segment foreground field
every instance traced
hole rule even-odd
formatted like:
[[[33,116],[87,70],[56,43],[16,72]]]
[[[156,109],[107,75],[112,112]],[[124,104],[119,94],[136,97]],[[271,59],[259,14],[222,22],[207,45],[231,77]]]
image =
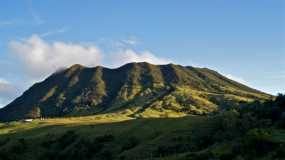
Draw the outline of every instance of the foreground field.
[[[73,147],[79,150],[83,148],[73,146],[84,138],[85,140],[79,143],[83,143],[94,142],[94,146],[88,148],[97,148],[93,151],[92,151],[96,158],[96,149],[98,152],[98,156],[105,160],[107,152],[113,158],[126,157],[127,159],[157,157],[165,157],[167,153],[164,151],[158,154],[157,151],[158,147],[170,145],[175,145],[172,141],[180,142],[179,138],[187,138],[191,133],[191,129],[194,125],[198,125],[202,123],[206,117],[195,117],[193,116],[181,118],[153,119],[132,119],[125,117],[115,117],[108,115],[102,117],[98,116],[93,116],[78,118],[64,118],[58,119],[36,120],[32,122],[12,122],[8,124],[1,124],[0,134],[1,132],[0,142],[2,151],[6,150],[9,154],[9,158],[13,159],[38,159],[39,157],[49,159],[48,157],[54,155],[51,154],[52,150],[66,152]],[[71,152],[67,155],[63,154],[57,158],[62,156],[66,158],[73,158]],[[180,137],[182,133],[186,137]],[[100,146],[101,140],[104,145]],[[61,144],[55,144],[53,143],[61,142]],[[100,142],[95,143],[96,139]],[[188,147],[182,145],[180,147]]]
[[[0,135],[4,136],[6,135],[37,129],[45,127],[59,126],[63,126],[61,127],[57,127],[64,129],[65,127],[69,127],[83,125],[81,126],[88,125],[104,124],[118,122],[129,120],[133,120],[131,119],[133,118],[122,115],[116,114],[107,114],[109,115],[88,116],[80,117],[60,118],[40,119],[36,119],[31,122],[17,121],[5,123],[0,124]]]
[[[12,122],[0,125],[0,159],[7,160],[31,160],[44,159],[48,160],[71,159],[102,159],[106,160],[117,159],[170,159],[179,160],[188,159],[193,160],[222,159],[275,159],[277,153],[277,157],[281,157],[284,152],[280,146],[284,145],[285,130],[271,128],[257,129],[246,129],[245,133],[241,132],[238,128],[242,119],[240,119],[238,113],[234,111],[229,111],[222,114],[211,116],[189,116],[181,118],[161,118],[133,119],[128,117],[116,115],[109,115],[93,116],[73,118],[65,118],[38,120],[31,122]]]

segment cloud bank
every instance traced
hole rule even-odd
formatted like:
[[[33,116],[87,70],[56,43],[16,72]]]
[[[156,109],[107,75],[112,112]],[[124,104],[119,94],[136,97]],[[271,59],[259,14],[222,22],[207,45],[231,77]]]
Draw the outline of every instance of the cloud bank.
[[[87,66],[92,66],[100,64],[103,55],[98,47],[94,46],[90,46],[63,42],[57,41],[50,43],[46,42],[37,35],[34,35],[29,38],[22,41],[13,41],[9,43],[9,47],[12,54],[15,55],[15,58],[20,61],[24,68],[27,73],[31,76],[35,78],[41,78],[49,74],[54,72],[60,68],[66,67],[70,66],[74,64],[81,64]]]
[[[37,35],[33,35],[28,38],[21,41],[11,41],[9,44],[10,52],[13,54],[17,61],[19,61],[22,66],[30,77],[36,79],[41,79],[45,77],[59,69],[63,68],[68,67],[74,64],[81,64],[86,66],[91,67],[98,65],[108,65],[112,67],[117,67],[122,65],[126,63],[135,62],[147,62],[155,64],[165,64],[170,62],[170,60],[163,58],[158,57],[148,51],[136,51],[130,48],[119,48],[111,53],[107,54],[102,50],[95,44],[91,44],[71,43],[59,41],[49,42],[45,41],[41,36]]]

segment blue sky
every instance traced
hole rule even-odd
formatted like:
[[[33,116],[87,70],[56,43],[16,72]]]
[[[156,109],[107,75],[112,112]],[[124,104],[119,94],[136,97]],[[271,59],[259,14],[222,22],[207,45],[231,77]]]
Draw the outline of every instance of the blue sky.
[[[236,1],[224,0],[183,0],[175,1],[151,0],[139,1],[129,0],[115,1],[107,0],[103,1],[87,0],[80,1],[70,0],[52,0],[40,1],[26,0],[20,1],[16,0],[0,1],[0,106],[6,104],[14,98],[18,96],[33,83],[43,79],[58,68],[68,66],[74,63],[81,63],[88,66],[101,65],[115,67],[130,61],[147,61],[158,64],[171,62],[186,65],[212,68],[236,80],[263,91],[273,94],[285,91],[285,0],[240,0]]]

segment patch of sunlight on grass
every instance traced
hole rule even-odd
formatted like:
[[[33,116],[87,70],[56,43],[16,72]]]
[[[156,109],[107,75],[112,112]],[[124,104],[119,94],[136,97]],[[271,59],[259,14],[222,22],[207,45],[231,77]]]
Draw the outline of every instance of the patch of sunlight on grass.
[[[133,119],[133,118],[120,114],[112,113],[114,114],[107,114],[90,116],[74,117],[54,118],[49,118],[41,120],[40,119],[36,119],[31,122],[25,122],[17,121],[5,123],[1,123],[0,126],[0,135],[3,134],[14,133],[20,131],[36,128],[44,127],[54,125],[66,125],[71,126],[82,125],[99,124],[108,123],[119,122]]]
[[[165,109],[162,111],[155,110],[150,108],[149,108],[144,111],[144,112],[140,114],[140,117],[147,118],[169,118],[167,117],[171,118],[182,117],[187,116],[187,114],[182,112],[176,112],[172,110],[169,110]]]

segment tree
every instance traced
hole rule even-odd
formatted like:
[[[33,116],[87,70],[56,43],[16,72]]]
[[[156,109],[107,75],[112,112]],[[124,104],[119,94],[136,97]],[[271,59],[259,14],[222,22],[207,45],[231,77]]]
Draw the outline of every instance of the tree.
[[[41,116],[41,109],[38,107],[34,107],[27,115],[26,113],[26,118],[40,118]]]

